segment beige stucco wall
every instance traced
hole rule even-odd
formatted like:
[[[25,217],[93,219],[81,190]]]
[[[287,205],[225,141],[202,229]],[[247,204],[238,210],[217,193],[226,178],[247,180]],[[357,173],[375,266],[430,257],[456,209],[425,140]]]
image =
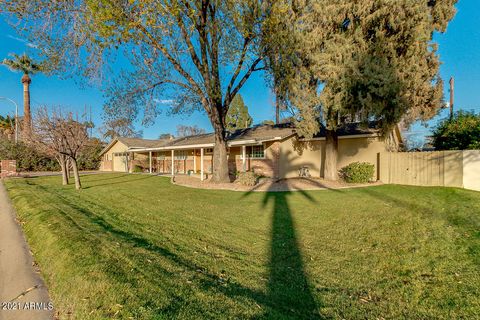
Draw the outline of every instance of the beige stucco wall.
[[[119,160],[118,157],[113,158],[113,153],[121,152],[125,152],[129,149],[126,145],[119,141],[115,141],[117,142],[102,156],[102,162],[106,161],[105,160],[105,155],[108,155],[108,160],[111,161],[113,166],[111,170],[106,169],[104,165],[102,163],[99,170],[103,171],[124,171],[124,165],[122,168],[122,165]]]
[[[325,144],[325,140],[303,141],[299,141],[295,138],[291,138],[281,142],[280,157],[280,178],[289,178],[298,177],[298,170],[303,166],[307,166],[312,177],[323,177]],[[377,166],[377,154],[386,150],[385,143],[381,137],[373,137],[369,138],[365,137],[349,137],[345,138],[340,138],[338,142],[338,155],[337,170],[353,162],[367,162]]]
[[[324,141],[318,141],[300,142],[296,137],[292,137],[283,141],[280,146],[280,155],[279,172],[280,178],[289,178],[298,177],[298,171],[301,167],[306,166],[308,167],[311,175],[316,177],[320,177],[321,166],[322,162],[322,156],[324,148]]]
[[[463,152],[463,184],[464,188],[474,190],[480,191],[480,150],[467,150]]]

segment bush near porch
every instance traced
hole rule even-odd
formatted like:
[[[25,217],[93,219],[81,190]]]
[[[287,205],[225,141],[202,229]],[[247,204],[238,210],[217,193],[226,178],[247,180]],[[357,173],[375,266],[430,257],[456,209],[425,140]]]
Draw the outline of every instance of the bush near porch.
[[[359,319],[401,318],[406,319],[474,319],[480,316],[480,193],[451,188],[430,188],[387,185],[375,187],[324,191],[254,193],[194,189],[171,185],[168,178],[143,175],[103,174],[82,177],[84,189],[77,193],[72,186],[62,187],[58,177],[7,180],[6,184],[36,260],[44,276],[60,319],[193,319],[231,318],[308,319],[332,318]]]

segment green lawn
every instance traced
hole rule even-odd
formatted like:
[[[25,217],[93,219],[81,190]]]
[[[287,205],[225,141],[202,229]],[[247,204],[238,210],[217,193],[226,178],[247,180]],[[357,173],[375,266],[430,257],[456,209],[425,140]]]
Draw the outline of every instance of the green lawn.
[[[296,318],[371,319],[394,318],[417,319],[436,318],[451,319],[458,318],[471,319],[480,317],[480,193],[457,189],[383,186],[345,190],[280,193],[252,193],[200,190],[171,185],[167,178],[138,175],[104,174],[83,177],[84,189],[77,193],[72,186],[62,188],[59,177],[6,180],[6,185],[17,209],[30,245],[48,286],[60,319],[146,319],[249,318],[292,319]]]

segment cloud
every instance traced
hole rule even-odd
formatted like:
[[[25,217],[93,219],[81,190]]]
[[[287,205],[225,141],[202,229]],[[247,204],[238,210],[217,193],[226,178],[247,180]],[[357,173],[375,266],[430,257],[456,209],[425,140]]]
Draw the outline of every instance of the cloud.
[[[173,104],[175,101],[172,99],[153,99],[154,102],[161,104]]]
[[[29,42],[24,39],[17,37],[13,36],[9,34],[9,35],[6,36],[9,38],[23,43],[27,46],[33,48],[38,48],[38,45]]]

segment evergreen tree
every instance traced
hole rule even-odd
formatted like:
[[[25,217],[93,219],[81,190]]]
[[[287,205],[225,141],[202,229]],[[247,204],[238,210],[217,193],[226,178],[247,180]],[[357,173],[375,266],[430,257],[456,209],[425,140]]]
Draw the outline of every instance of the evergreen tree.
[[[253,120],[248,111],[248,107],[245,104],[241,95],[237,94],[231,103],[230,108],[227,114],[226,119],[226,126],[227,130],[232,131],[238,129],[247,128],[251,126]]]
[[[303,3],[301,12],[295,10],[296,1],[281,1],[290,5],[290,24],[277,24],[278,29],[284,28],[282,36],[288,35],[294,40],[285,42],[293,45],[293,54],[287,51],[289,58],[282,61],[290,61],[295,71],[287,74],[288,100],[296,110],[297,131],[308,138],[319,132],[321,123],[326,126],[326,141],[325,178],[333,180],[337,179],[336,163],[338,146],[337,129],[346,123],[355,120],[364,121],[376,120],[385,133],[400,121],[407,125],[415,120],[427,120],[434,116],[443,105],[442,81],[439,76],[439,57],[432,39],[434,32],[444,32],[448,22],[454,15],[456,0],[419,1],[415,0],[382,1],[374,0],[352,1],[348,0],[318,0],[314,1],[297,1]]]

